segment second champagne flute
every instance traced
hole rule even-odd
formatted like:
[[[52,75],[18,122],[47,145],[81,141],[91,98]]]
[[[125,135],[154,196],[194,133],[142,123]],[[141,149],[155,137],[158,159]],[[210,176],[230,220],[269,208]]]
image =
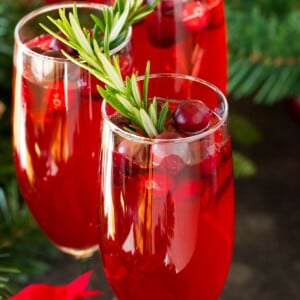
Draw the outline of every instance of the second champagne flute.
[[[48,34],[41,28],[40,23],[49,24],[48,16],[58,19],[58,10],[64,8],[68,14],[73,8],[73,3],[63,3],[39,8],[22,18],[17,25],[15,29],[13,119],[13,151],[17,177],[22,195],[35,219],[43,231],[56,246],[63,251],[79,258],[89,257],[97,248],[96,229],[96,203],[99,190],[99,183],[97,179],[98,156],[100,139],[99,129],[101,121],[100,107],[101,99],[96,88],[96,80],[89,73],[68,60],[59,52],[63,49],[72,55],[76,56],[76,52]],[[89,15],[93,14],[100,17],[104,5],[87,3],[76,3],[82,25],[92,31],[94,23]],[[122,72],[126,75],[131,69],[130,40],[132,30],[129,30],[126,39],[111,53],[118,53],[122,62]],[[55,27],[51,29],[57,31]]]

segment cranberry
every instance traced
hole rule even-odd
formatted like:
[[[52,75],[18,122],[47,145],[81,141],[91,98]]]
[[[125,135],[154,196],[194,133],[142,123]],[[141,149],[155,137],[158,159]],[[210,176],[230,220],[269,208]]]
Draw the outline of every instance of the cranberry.
[[[208,22],[209,18],[209,11],[206,6],[206,5],[201,2],[197,1],[195,2],[188,2],[183,4],[181,11],[181,20],[186,29],[190,31],[197,31],[202,29],[205,28]]]
[[[147,164],[147,161],[145,155],[146,155],[145,150],[147,149],[143,145],[139,143],[135,143],[129,140],[123,139],[119,144],[116,149],[117,152],[123,155],[128,159],[132,165],[135,164],[141,167],[145,167],[145,164]],[[126,118],[122,118],[117,121],[118,123],[118,127],[124,126],[128,127],[130,127],[126,125]],[[114,119],[114,124],[116,121],[116,119]],[[123,119],[124,121],[121,120]]]
[[[175,32],[175,20],[173,16],[163,16],[156,14],[154,14],[150,20],[148,26],[147,31],[149,40],[154,47],[161,48],[168,48],[172,46],[175,42],[176,37]]]
[[[34,52],[33,48],[39,48],[43,50],[41,51],[45,51],[49,49],[50,37],[51,37],[50,35],[42,34],[42,35],[35,37],[37,38],[32,39],[26,43],[27,47],[33,50]],[[40,53],[40,51],[37,52]]]
[[[137,175],[139,169],[138,165],[128,159],[127,156],[122,153],[115,151],[113,153],[113,170],[114,174],[113,181],[115,186],[120,186],[124,183],[125,177],[132,177]]]
[[[70,82],[67,83],[63,80],[59,80],[55,82],[54,82],[52,86],[47,90],[44,97],[44,101],[47,103],[49,112],[52,112],[65,109],[68,109],[73,106],[75,102],[79,100],[79,96],[81,96],[77,92],[74,85]]]
[[[179,130],[188,133],[198,132],[204,129],[208,126],[211,114],[209,109],[203,102],[199,101],[195,101],[191,100],[192,101],[185,101],[180,104],[174,112],[173,116],[175,123],[175,127]]]
[[[175,154],[171,154],[163,158],[160,163],[159,168],[161,170],[163,170],[169,174],[173,176],[175,176],[180,173],[180,171],[184,168],[185,164],[185,163],[181,157]]]
[[[59,51],[63,50],[69,54],[74,56],[76,55],[76,51],[59,40],[57,38],[53,37],[51,40],[49,45],[50,49]],[[61,33],[58,34],[63,37],[63,34]]]
[[[173,154],[174,155],[178,156],[183,161],[187,164],[190,160],[190,155],[191,155],[189,147],[190,146],[186,143],[178,143],[160,142],[152,145],[153,164],[156,166],[160,165],[163,159]],[[178,133],[173,131],[174,132],[165,132],[161,134],[156,137],[158,139],[175,139],[181,137]]]
[[[141,178],[142,188],[147,190],[152,191],[153,198],[156,199],[166,198],[169,193],[173,190],[174,186],[174,179],[169,175],[164,173],[158,172],[154,172],[142,176]]]

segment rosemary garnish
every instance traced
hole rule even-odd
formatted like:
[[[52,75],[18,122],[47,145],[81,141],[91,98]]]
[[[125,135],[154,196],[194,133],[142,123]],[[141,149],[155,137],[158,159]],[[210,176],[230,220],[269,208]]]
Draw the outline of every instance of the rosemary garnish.
[[[148,91],[150,68],[150,63],[148,62],[146,67],[142,92],[140,92],[137,81],[138,73],[136,72],[129,76],[124,80],[122,76],[119,62],[119,58],[116,54],[111,57],[109,52],[112,46],[119,45],[125,40],[129,27],[141,19],[152,11],[158,1],[151,5],[142,5],[143,0],[117,0],[114,6],[105,6],[103,10],[103,19],[100,18],[95,15],[90,15],[95,24],[93,33],[88,29],[82,28],[80,23],[76,4],[74,4],[73,9],[67,16],[64,9],[59,9],[59,19],[54,19],[49,17],[49,19],[58,29],[64,36],[54,32],[44,25],[40,24],[46,31],[70,47],[77,51],[79,57],[73,57],[62,50],[62,53],[73,62],[85,69],[106,85],[105,87],[97,86],[100,95],[117,111],[143,130],[150,137],[154,137],[162,131],[168,111],[168,105],[166,102],[160,111],[158,111],[157,101],[153,98],[151,102],[148,101]]]

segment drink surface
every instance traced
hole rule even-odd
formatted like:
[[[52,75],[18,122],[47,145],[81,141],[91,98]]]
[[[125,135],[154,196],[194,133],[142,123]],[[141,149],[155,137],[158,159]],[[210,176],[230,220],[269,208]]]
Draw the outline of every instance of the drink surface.
[[[133,53],[135,65],[140,72],[144,71],[147,60],[151,60],[151,73],[163,72],[167,72],[183,74],[195,76],[206,80],[216,85],[222,92],[226,94],[227,75],[227,59],[226,32],[224,16],[224,4],[222,0],[180,1],[168,0],[161,0],[154,12],[142,21],[133,27]]]
[[[14,89],[15,93],[13,135],[14,156],[17,175],[22,194],[36,220],[43,230],[54,243],[61,247],[77,249],[84,249],[97,244],[96,229],[96,204],[99,191],[98,171],[101,115],[100,110],[101,100],[96,88],[97,81],[87,72],[72,63],[65,60],[60,52],[62,45],[57,45],[58,41],[47,35],[41,35],[27,42],[27,47],[32,49],[32,53],[23,54],[22,65],[15,66]],[[123,72],[129,72],[128,57],[123,53]],[[60,63],[55,59],[61,58]]]
[[[234,206],[231,143],[224,125],[204,137],[190,140],[191,135],[178,130],[171,121],[167,123],[167,131],[160,136],[164,141],[145,144],[118,135],[112,141],[107,134],[107,144],[103,143],[103,162],[106,178],[102,177],[103,188],[99,211],[100,220],[98,238],[106,275],[119,300],[126,299],[134,300],[139,299],[190,300],[194,299],[217,300],[223,288],[231,261],[234,225]],[[204,130],[211,130],[219,121],[218,116],[211,112],[209,124]],[[119,117],[113,116],[111,120],[119,127],[128,127],[128,122]],[[176,110],[178,103],[170,103],[171,111]],[[104,124],[104,136],[107,129]]]

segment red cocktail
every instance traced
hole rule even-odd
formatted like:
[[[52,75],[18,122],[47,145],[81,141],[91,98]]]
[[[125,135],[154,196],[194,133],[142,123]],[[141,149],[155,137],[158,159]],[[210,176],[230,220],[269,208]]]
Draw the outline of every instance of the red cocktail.
[[[182,75],[166,74],[153,74],[149,82],[149,102],[156,96],[159,108],[165,101],[169,102],[170,112],[163,132],[155,138],[148,138],[139,132],[125,131],[131,126],[127,120],[103,106],[104,123],[102,132],[103,138],[101,153],[102,160],[101,167],[101,195],[99,203],[99,231],[98,238],[106,275],[119,300],[161,299],[168,300],[180,299],[191,300],[198,299],[217,300],[225,283],[231,260],[234,235],[234,200],[231,141],[227,129],[227,106],[226,99],[218,89],[206,82],[199,79]]]
[[[142,73],[145,67],[147,60],[151,60],[151,68],[152,72],[170,72],[190,75],[204,79],[216,85],[224,93],[226,92],[227,78],[227,68],[226,25],[224,17],[224,4],[223,0],[200,0],[195,1],[169,0],[161,0],[154,12],[142,21],[134,26],[133,35],[133,55],[137,69]]]
[[[101,99],[96,88],[97,81],[87,72],[65,58],[60,52],[62,48],[73,55],[77,55],[70,49],[51,36],[44,33],[38,23],[49,23],[46,17],[51,16],[57,18],[58,9],[64,7],[71,11],[73,7],[73,3],[47,6],[31,13],[22,19],[16,29],[16,38],[14,62],[14,98],[13,121],[13,146],[15,163],[18,180],[22,194],[33,215],[42,229],[53,242],[61,249],[79,257],[88,256],[97,248],[96,225],[96,204],[99,191],[99,183],[97,179],[99,159],[100,131],[99,133],[101,117],[100,111]],[[94,25],[90,17],[91,13],[100,15],[103,5],[78,3],[77,7],[80,12],[80,17],[83,25],[90,29]],[[122,65],[123,74],[131,73],[131,58],[128,45],[129,34],[127,41],[118,49]]]

